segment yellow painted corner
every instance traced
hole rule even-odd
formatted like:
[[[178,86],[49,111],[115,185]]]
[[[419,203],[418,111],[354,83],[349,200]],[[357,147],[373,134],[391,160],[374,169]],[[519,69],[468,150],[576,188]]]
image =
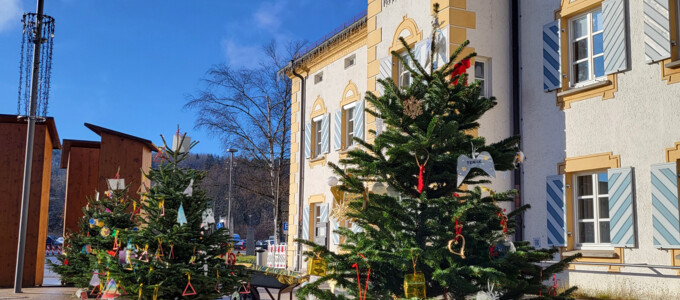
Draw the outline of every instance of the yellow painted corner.
[[[680,159],[680,142],[675,142],[673,147],[667,148],[666,147],[665,154],[666,162],[674,162]]]
[[[680,82],[680,68],[670,69],[672,68],[667,68],[666,65],[672,62],[670,58],[665,60],[664,60],[660,62],[662,80],[666,81],[668,85]]]
[[[422,40],[423,31],[419,29],[415,21],[407,16],[403,16],[403,20],[398,26],[394,33],[391,46],[389,49],[389,53],[394,51],[398,52],[404,50],[404,46],[399,39],[400,36],[404,38],[407,44],[411,47],[417,42]]]
[[[327,111],[323,98],[319,97],[318,95],[312,107],[312,111],[310,115],[310,119],[320,116],[327,113]]]
[[[461,9],[451,8],[447,10],[448,17],[448,21],[449,25],[457,26],[466,28],[475,29],[476,27],[476,13],[471,11]]]

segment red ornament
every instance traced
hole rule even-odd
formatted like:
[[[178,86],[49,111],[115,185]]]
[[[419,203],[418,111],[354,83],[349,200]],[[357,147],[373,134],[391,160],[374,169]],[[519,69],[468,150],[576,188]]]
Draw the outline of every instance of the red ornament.
[[[459,198],[459,194],[454,192],[453,195],[453,197],[458,198]]]
[[[359,267],[357,263],[354,263],[352,267],[356,268],[357,275],[357,279],[359,298],[361,300],[365,300],[366,298],[367,293],[367,289],[369,281],[371,268],[369,266],[367,275],[365,283],[365,288],[362,296],[360,278]],[[357,254],[362,257],[363,259],[367,259],[360,253]]]
[[[68,265],[68,260],[66,259],[64,259],[64,265]]]
[[[115,251],[110,251],[112,250],[108,251],[107,250],[107,254],[111,255],[112,257],[116,257],[114,256],[118,253]]]
[[[455,225],[456,237],[454,239],[455,242],[458,242],[459,237],[462,235],[462,226],[460,226],[458,221],[459,220],[455,219]]]
[[[419,165],[419,172],[418,185],[418,189],[419,193],[423,193],[422,192],[424,188],[424,181],[423,177],[424,165]]]
[[[470,66],[471,65],[470,60],[471,59],[463,59],[463,60],[456,64],[453,69],[452,73],[452,77],[456,77],[465,73]],[[453,83],[454,86],[458,83],[458,79],[456,78]],[[467,85],[467,82],[465,82],[465,85]]]

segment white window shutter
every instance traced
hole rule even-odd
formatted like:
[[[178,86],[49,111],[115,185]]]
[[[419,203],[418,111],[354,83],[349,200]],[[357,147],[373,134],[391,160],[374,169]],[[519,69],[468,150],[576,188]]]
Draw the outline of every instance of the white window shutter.
[[[671,56],[669,8],[669,0],[643,0],[644,24],[644,32],[645,56],[647,63],[652,63],[669,58]]]
[[[418,62],[425,70],[429,70],[430,61],[430,57],[431,51],[430,47],[432,39],[428,38],[419,42],[415,44],[414,49],[414,56]]]
[[[307,159],[311,158],[311,131],[312,129],[311,122],[306,122],[305,127],[305,141],[304,139],[305,145],[305,155]]]
[[[340,109],[334,113],[333,126],[334,130],[333,141],[333,149],[336,151],[341,150],[342,144],[342,128],[343,124],[342,119],[342,109]]]
[[[392,56],[390,55],[380,60],[380,68],[378,76],[377,74],[377,79],[383,79],[391,78],[392,76]],[[376,81],[376,88],[378,92],[378,96],[383,96],[384,94],[384,87],[380,83]]]
[[[606,0],[602,3],[603,25],[604,30],[603,35],[605,74],[613,74],[627,69],[627,58],[628,54],[627,49],[627,13],[626,0]]]
[[[544,91],[547,92],[555,90],[561,87],[560,46],[560,27],[558,19],[543,26],[543,64],[544,86]]]
[[[359,100],[361,101],[358,101],[354,109],[354,137],[359,139],[364,140],[364,115],[365,117],[364,106],[365,104],[363,100]]]
[[[567,245],[566,222],[566,207],[565,202],[564,175],[556,175],[546,177],[547,221],[548,237],[547,241],[549,246],[563,247]]]
[[[321,148],[322,153],[329,153],[330,151],[330,114],[327,114],[323,116],[321,124],[322,128],[322,150]]]
[[[634,213],[633,174],[632,168],[628,167],[627,168],[609,169],[608,174],[609,207],[610,227],[610,232],[611,244],[616,247],[634,247],[636,242]]]
[[[653,245],[658,248],[671,248],[680,249],[680,219],[678,205],[678,195],[676,163],[666,163],[651,165],[652,201]]]
[[[309,223],[310,213],[310,209],[309,205],[305,205],[303,212],[303,217],[302,224],[303,228],[302,229],[302,239],[307,240],[309,240]]]

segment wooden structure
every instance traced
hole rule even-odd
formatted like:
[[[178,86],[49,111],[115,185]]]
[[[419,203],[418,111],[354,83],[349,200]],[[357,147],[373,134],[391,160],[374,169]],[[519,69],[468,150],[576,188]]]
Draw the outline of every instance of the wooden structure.
[[[0,287],[13,287],[14,281],[21,207],[27,131],[28,123],[24,120],[20,120],[17,115],[0,115],[0,180],[0,242]],[[53,117],[49,117],[43,122],[36,123],[34,146],[26,241],[25,255],[22,286],[29,286],[42,285],[47,234],[52,150],[61,148],[60,142]]]
[[[87,203],[87,197],[93,197],[98,186],[99,172],[99,164],[100,142],[94,141],[71,140],[65,139],[63,143],[60,168],[67,169],[66,178],[66,186],[64,212],[64,234],[69,230],[76,232],[78,231],[78,223],[82,215],[82,209]]]
[[[125,179],[125,183],[129,186],[128,195],[134,198],[138,198],[138,192],[141,184],[150,185],[150,181],[144,177],[143,172],[148,172],[151,166],[152,158],[152,151],[159,151],[151,141],[116,131],[91,124],[85,122],[85,126],[93,131],[101,137],[101,142],[91,141],[64,140],[64,148],[62,155],[61,168],[67,168],[66,197],[64,219],[64,230],[77,231],[78,220],[82,217],[82,209],[87,203],[87,197],[94,197],[95,191],[99,191],[102,198],[108,187],[106,179],[113,178],[120,167],[120,176]]]

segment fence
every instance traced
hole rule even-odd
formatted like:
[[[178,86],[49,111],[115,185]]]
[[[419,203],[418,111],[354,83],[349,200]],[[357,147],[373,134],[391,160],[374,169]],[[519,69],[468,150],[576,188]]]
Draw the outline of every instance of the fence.
[[[267,267],[285,269],[287,266],[286,256],[287,248],[287,244],[275,244],[277,245],[272,245],[268,248],[267,263]]]

